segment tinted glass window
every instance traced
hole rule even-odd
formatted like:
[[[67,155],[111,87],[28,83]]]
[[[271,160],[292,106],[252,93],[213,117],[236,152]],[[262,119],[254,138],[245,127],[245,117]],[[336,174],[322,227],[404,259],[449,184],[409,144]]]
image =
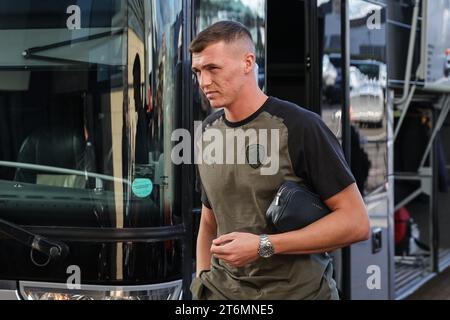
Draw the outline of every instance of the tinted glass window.
[[[134,228],[167,226],[181,223],[175,207],[176,171],[170,157],[172,131],[178,126],[182,39],[181,34],[182,2],[177,0],[79,1],[0,1],[0,42],[11,44],[3,47],[0,56],[0,218],[22,225],[91,227],[96,228]],[[30,260],[30,249],[7,237],[0,240],[0,261],[8,261],[0,266],[0,278],[5,279],[30,279],[65,282],[67,265],[77,265],[82,269],[82,283],[116,280],[145,283],[159,283],[180,278],[180,243],[176,241],[149,243],[80,243],[67,241],[71,255],[62,263],[38,269]],[[67,9],[75,2],[78,7],[67,13]],[[30,51],[28,57],[21,54],[26,50]]]
[[[20,194],[17,199],[1,202],[3,217],[22,224],[74,225],[100,227],[145,227],[178,224],[171,215],[174,211],[176,171],[170,157],[172,132],[178,125],[181,60],[181,17],[182,9],[180,1],[105,1],[106,6],[97,1],[78,1],[81,22],[78,29],[70,30],[65,25],[71,14],[65,12],[70,3],[63,1],[42,1],[41,7],[30,1],[20,1],[18,6],[8,5],[9,1],[0,1],[0,7],[22,19],[23,24],[1,22],[0,39],[4,44],[15,39],[0,58],[0,182],[4,199]],[[22,56],[23,50],[40,47],[26,58]],[[31,195],[35,202],[25,201]]]
[[[387,85],[385,8],[367,1],[349,0],[350,29],[350,63],[349,76],[351,131],[351,168],[361,193],[366,195],[383,189],[387,178],[387,138],[386,91]],[[342,136],[342,81],[341,38],[340,34],[341,26],[340,1],[331,0],[319,2],[319,29],[323,37],[320,41],[321,45],[322,65],[322,99],[321,104],[322,118],[340,140]]]
[[[350,51],[351,55],[350,66],[350,76],[356,78],[355,85],[350,87],[350,107],[352,146],[352,170],[363,194],[368,195],[375,192],[384,190],[384,185],[387,180],[387,115],[386,111],[387,99],[386,36],[386,19],[384,7],[372,3],[368,1],[349,0],[350,24]]]

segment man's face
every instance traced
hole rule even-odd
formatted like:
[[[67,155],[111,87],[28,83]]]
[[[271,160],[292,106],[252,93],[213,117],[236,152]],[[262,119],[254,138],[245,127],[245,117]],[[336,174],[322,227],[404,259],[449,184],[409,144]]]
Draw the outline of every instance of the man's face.
[[[233,103],[238,96],[245,81],[246,69],[245,52],[240,48],[238,44],[228,44],[222,41],[218,43],[212,44],[207,47],[200,53],[193,53],[192,60],[192,70],[196,75],[201,89],[209,101],[213,108],[218,108],[225,107]]]

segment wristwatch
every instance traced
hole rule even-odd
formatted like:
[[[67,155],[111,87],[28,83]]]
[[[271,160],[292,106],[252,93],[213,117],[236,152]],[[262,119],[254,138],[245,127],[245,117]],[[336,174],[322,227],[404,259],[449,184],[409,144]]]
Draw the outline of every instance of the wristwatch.
[[[270,240],[269,239],[268,235],[264,234],[261,234],[260,237],[260,241],[258,251],[259,256],[264,258],[268,258],[274,255],[274,249],[272,244]]]

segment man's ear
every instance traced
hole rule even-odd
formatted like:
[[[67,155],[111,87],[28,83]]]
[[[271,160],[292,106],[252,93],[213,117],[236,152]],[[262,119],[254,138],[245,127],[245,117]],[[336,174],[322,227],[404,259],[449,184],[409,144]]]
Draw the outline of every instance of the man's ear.
[[[245,56],[244,61],[244,70],[245,74],[247,74],[253,71],[253,68],[255,64],[256,60],[255,54],[251,53],[247,53]]]

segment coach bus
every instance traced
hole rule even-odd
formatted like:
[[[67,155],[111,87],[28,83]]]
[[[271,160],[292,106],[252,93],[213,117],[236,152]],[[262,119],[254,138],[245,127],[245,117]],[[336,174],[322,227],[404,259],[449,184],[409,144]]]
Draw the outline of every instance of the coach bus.
[[[397,37],[404,39],[419,32],[407,32],[413,18],[414,6],[403,1],[321,0],[308,1],[242,0],[229,1],[215,0],[0,0],[0,299],[49,300],[116,300],[191,299],[189,288],[195,269],[195,245],[201,206],[195,166],[188,163],[174,163],[171,156],[174,146],[181,141],[172,134],[177,128],[193,134],[195,121],[201,121],[213,111],[199,89],[190,66],[189,43],[196,34],[210,24],[220,20],[241,21],[251,32],[256,46],[259,85],[268,94],[292,101],[319,114],[340,140],[368,209],[372,230],[370,240],[334,252],[335,277],[344,299],[396,299],[412,288],[413,279],[398,275],[394,243],[394,103],[405,82],[392,80],[390,75],[402,73],[407,67],[396,66],[396,73],[390,72],[389,48]],[[403,291],[395,284],[400,276],[409,286]],[[390,25],[400,28],[399,34],[389,35]],[[395,14],[400,14],[406,22],[396,22]],[[421,283],[437,270],[431,270]]]

